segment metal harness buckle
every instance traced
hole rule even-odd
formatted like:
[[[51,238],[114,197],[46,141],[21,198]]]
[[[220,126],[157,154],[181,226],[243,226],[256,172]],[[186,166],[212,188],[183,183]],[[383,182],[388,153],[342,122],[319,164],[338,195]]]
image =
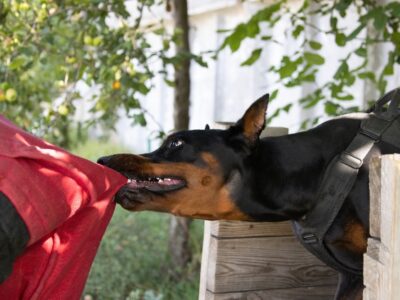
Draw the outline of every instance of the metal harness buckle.
[[[311,233],[307,233],[302,235],[302,240],[303,238],[304,243],[309,244],[316,243],[318,240],[317,236],[315,234]]]

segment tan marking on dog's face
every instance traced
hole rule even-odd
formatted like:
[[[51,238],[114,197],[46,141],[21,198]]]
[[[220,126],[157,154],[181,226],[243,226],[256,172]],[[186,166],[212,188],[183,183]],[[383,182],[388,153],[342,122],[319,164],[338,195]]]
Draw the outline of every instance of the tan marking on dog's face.
[[[212,178],[210,176],[206,176],[202,178],[201,182],[203,186],[207,186],[212,182]]]
[[[121,204],[127,209],[134,211],[141,211],[146,210],[164,212],[186,217],[197,218],[212,220],[250,220],[250,217],[241,212],[237,207],[230,195],[230,192],[224,183],[218,162],[210,153],[203,153],[202,158],[205,163],[205,167],[199,167],[189,163],[153,163],[143,157],[132,155],[127,155],[123,157],[115,157],[115,161],[121,166],[116,169],[128,171],[131,170],[137,174],[144,174],[154,176],[175,176],[186,181],[187,186],[179,190],[163,193],[159,195],[155,193],[144,193],[141,203],[134,203],[129,206],[129,202]]]

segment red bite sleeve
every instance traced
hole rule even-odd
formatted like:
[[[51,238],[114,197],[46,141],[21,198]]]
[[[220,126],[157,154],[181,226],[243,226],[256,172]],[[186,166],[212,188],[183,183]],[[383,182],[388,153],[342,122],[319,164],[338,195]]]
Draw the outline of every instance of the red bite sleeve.
[[[24,254],[16,260],[12,274],[0,287],[0,299],[79,299],[83,289],[89,270],[101,239],[114,211],[115,205],[112,199],[117,190],[126,183],[126,178],[112,170],[73,155],[63,150],[21,130],[0,116],[0,189],[11,201],[27,226],[30,236],[29,245]]]

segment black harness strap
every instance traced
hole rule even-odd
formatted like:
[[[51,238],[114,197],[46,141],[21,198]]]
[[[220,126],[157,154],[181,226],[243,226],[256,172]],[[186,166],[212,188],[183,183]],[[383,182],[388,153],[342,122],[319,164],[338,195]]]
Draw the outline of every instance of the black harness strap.
[[[345,150],[334,158],[328,166],[320,186],[317,196],[318,201],[315,207],[306,215],[300,220],[292,222],[295,233],[303,246],[331,267],[340,271],[345,271],[354,274],[362,274],[363,270],[353,268],[342,263],[329,251],[324,242],[324,238],[355,183],[359,170],[363,164],[365,158],[377,141],[381,140],[386,131],[395,131],[399,136],[400,128],[398,125],[400,121],[400,113],[399,109],[400,99],[400,87],[388,93],[378,100],[368,118],[362,121],[359,131],[353,140]],[[384,111],[383,106],[391,100],[388,110]]]

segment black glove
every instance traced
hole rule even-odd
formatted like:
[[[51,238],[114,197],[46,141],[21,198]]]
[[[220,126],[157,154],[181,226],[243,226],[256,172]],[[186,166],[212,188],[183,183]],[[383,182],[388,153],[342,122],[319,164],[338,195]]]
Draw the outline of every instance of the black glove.
[[[29,233],[27,227],[10,201],[1,191],[0,194],[0,285],[12,272],[13,263],[18,255],[20,255],[24,250],[29,240]]]

